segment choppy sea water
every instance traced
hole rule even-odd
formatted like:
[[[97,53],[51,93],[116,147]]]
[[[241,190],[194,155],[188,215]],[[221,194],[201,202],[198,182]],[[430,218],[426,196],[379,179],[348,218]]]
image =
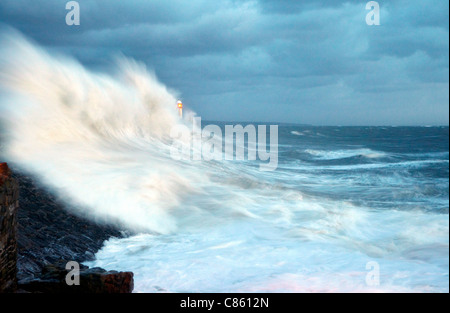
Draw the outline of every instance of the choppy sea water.
[[[178,231],[165,235],[144,233],[124,239],[111,239],[88,265],[135,272],[136,292],[374,292],[449,292],[449,127],[412,128],[404,127],[316,127],[280,126],[279,169],[273,172],[260,172],[253,162],[232,162],[210,165],[217,167],[210,177],[211,181],[201,192],[186,196],[179,207],[202,207],[203,212],[186,219]],[[379,265],[379,285],[366,279],[373,268],[369,261]]]

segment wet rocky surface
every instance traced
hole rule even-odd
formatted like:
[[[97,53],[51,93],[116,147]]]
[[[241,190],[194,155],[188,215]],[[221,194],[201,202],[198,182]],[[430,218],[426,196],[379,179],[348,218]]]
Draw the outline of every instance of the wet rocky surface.
[[[60,267],[70,261],[82,262],[93,259],[95,254],[102,246],[105,241],[112,237],[123,237],[122,233],[114,227],[99,224],[77,216],[69,212],[67,206],[40,185],[30,176],[24,174],[13,168],[13,175],[19,184],[18,236],[17,240],[18,244],[18,275],[19,285],[25,282],[29,284],[31,280],[44,279],[49,267],[55,267],[55,263]]]
[[[89,268],[80,264],[79,274],[76,277],[66,270],[65,262],[53,264],[45,266],[39,277],[40,278],[32,278],[24,279],[19,282],[19,292],[36,293],[126,293],[132,293],[134,286],[133,272],[125,272],[109,271],[99,268]],[[70,284],[66,283],[68,279]]]

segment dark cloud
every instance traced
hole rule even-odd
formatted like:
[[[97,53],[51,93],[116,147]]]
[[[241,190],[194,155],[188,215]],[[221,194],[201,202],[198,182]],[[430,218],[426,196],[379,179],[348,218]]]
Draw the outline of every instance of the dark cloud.
[[[281,0],[240,1],[236,0],[212,1],[208,0],[100,1],[80,0],[81,14],[81,25],[76,27],[65,26],[66,1],[56,0],[41,1],[1,0],[0,5],[0,21],[21,31],[49,49],[71,54],[90,67],[108,69],[114,55],[123,54],[141,61],[154,70],[163,82],[179,91],[186,103],[206,119],[218,120],[273,121],[324,124],[448,124],[448,81],[449,37],[448,1],[399,0],[381,1],[381,26],[366,26],[366,1],[307,0],[303,1]]]

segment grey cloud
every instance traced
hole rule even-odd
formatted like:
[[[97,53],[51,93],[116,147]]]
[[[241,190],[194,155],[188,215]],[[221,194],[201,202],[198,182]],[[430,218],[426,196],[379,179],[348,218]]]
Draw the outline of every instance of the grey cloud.
[[[323,124],[410,124],[425,123],[448,124],[448,109],[440,103],[448,100],[448,1],[394,0],[388,2],[380,1],[382,26],[370,27],[365,24],[365,1],[308,0],[304,1],[278,0],[239,1],[235,0],[105,1],[79,0],[81,8],[81,24],[78,28],[65,26],[65,1],[50,0],[41,3],[18,0],[3,0],[0,4],[0,22],[16,28],[50,49],[72,54],[89,67],[108,69],[114,56],[120,54],[137,59],[156,71],[163,82],[179,91],[185,100],[201,115],[208,119],[249,120],[263,120],[276,119],[280,121]],[[357,104],[371,99],[366,107]],[[409,105],[415,112],[407,111]]]

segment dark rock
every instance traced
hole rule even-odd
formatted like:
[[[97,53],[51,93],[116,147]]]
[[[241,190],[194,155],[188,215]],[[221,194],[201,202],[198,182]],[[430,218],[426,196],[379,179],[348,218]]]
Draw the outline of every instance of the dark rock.
[[[112,237],[122,237],[121,232],[113,227],[90,221],[74,215],[69,212],[68,207],[30,177],[14,170],[14,175],[20,186],[20,209],[18,215],[18,280],[28,279],[38,277],[47,265],[63,262],[75,261],[79,263],[93,259],[94,255],[103,245],[104,241]]]
[[[13,175],[5,164],[1,162],[0,167],[0,270],[0,292],[16,291],[17,277],[19,281],[19,292],[80,293],[127,293],[133,291],[133,273],[108,271],[99,268],[91,269],[81,265],[80,278],[81,284],[77,286],[69,286],[64,279],[69,272],[64,268],[66,263],[72,261],[80,263],[94,258],[94,254],[102,247],[104,241],[112,237],[122,237],[122,233],[116,228],[87,220],[69,213],[67,206],[30,177],[13,168]],[[19,201],[20,209],[16,211]]]
[[[132,293],[134,286],[133,273],[129,272],[121,272],[109,271],[99,268],[93,268],[81,267],[79,276],[80,280],[80,285],[75,285],[69,286],[66,282],[66,277],[69,272],[61,263],[57,265],[50,265],[45,268],[38,279],[26,279],[19,282],[19,290],[27,292],[38,293]]]

